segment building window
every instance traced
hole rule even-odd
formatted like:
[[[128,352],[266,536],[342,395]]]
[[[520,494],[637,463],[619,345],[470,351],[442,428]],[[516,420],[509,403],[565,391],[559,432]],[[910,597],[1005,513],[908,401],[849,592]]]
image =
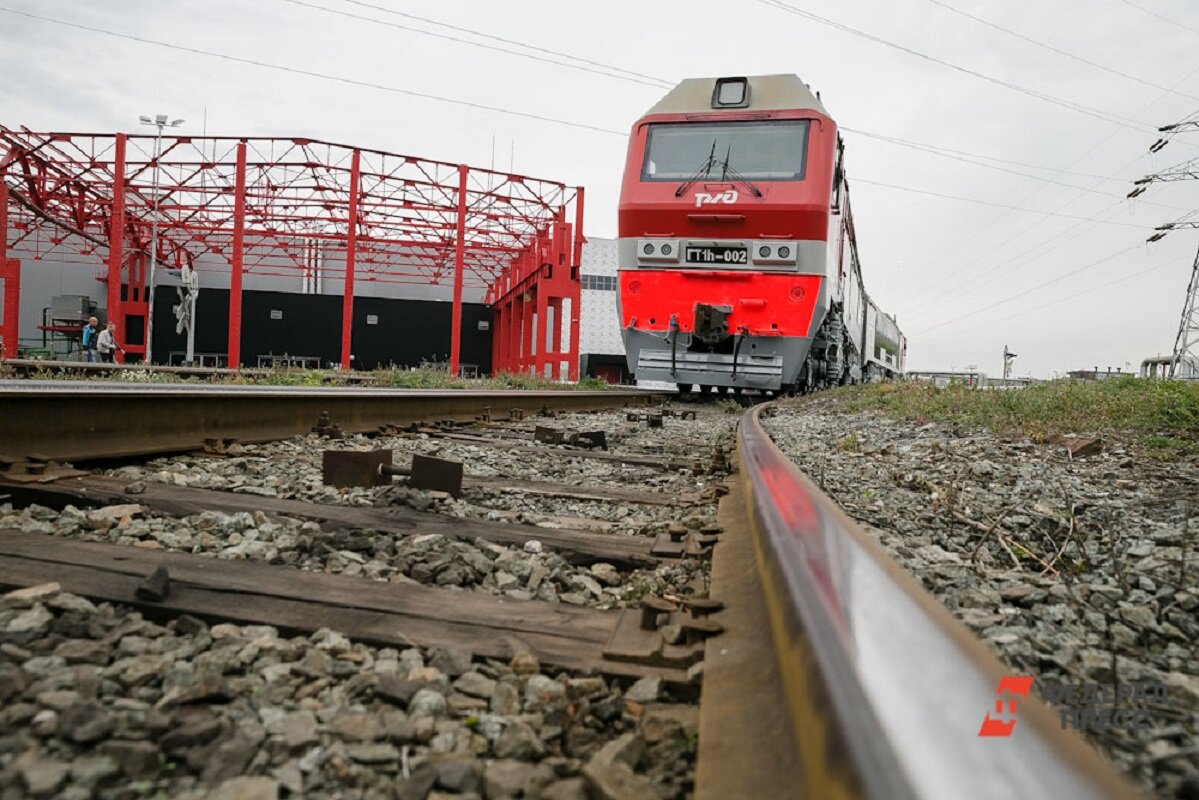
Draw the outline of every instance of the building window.
[[[616,291],[617,287],[617,280],[615,276],[592,275],[584,274],[581,277],[581,287],[584,289],[602,291]]]

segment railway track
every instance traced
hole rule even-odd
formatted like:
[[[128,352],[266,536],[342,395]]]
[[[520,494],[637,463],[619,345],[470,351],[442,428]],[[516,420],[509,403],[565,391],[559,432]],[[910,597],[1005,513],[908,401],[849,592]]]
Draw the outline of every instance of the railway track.
[[[72,509],[80,522],[72,536],[49,541],[47,531],[0,531],[0,586],[31,588],[54,580],[65,591],[137,610],[164,626],[185,617],[246,632],[257,626],[327,641],[330,628],[361,644],[338,657],[386,662],[387,648],[419,648],[425,664],[457,678],[438,653],[469,653],[477,666],[456,665],[472,681],[519,685],[525,709],[541,714],[523,750],[509,740],[525,723],[509,716],[496,723],[505,733],[465,748],[489,757],[475,788],[512,765],[560,755],[559,771],[527,796],[547,797],[1132,797],[1130,789],[1086,745],[1061,732],[1055,716],[1032,697],[1019,708],[1019,732],[1005,739],[979,738],[982,718],[996,709],[996,688],[1005,670],[972,636],[891,562],[774,445],[759,424],[769,405],[747,410],[733,438],[735,472],[726,480],[720,444],[710,452],[701,437],[732,433],[733,416],[702,408],[699,420],[649,414],[644,396],[617,393],[435,393],[420,398],[370,391],[309,392],[303,401],[289,391],[181,392],[100,390],[98,404],[126,405],[147,429],[121,445],[114,433],[98,434],[102,447],[87,449],[83,417],[70,416],[71,393],[39,388],[0,393],[1,418],[52,420],[50,408],[67,414],[68,441],[54,444],[56,422],[22,426],[4,422],[5,449],[18,456],[121,458],[202,448],[208,438],[210,453],[173,459],[157,458],[131,475],[78,474],[54,465],[0,477],[0,494],[49,509]],[[274,497],[185,483],[228,483],[223,470],[240,459],[249,474],[277,469],[282,460],[297,487],[317,473],[321,449],[388,446],[397,455],[424,450],[466,461],[469,503],[503,497],[513,511],[505,521],[454,515],[456,500],[433,492],[436,514],[403,504],[356,505],[392,499],[389,487],[348,490],[330,505],[283,486]],[[560,553],[565,587],[586,577],[619,575],[622,582],[579,605],[565,593],[547,603],[541,594],[502,592],[493,572],[473,584],[475,592],[423,579],[373,578],[349,566],[383,538],[397,542],[392,565],[406,563],[398,542],[447,541],[500,554],[498,564],[517,564],[515,553]],[[395,746],[415,749],[426,765],[410,770],[381,748],[378,762],[341,755],[344,774],[368,787],[393,784],[403,797],[460,790],[446,760],[466,758],[459,747],[393,736]],[[259,556],[215,560],[203,534],[178,545],[180,526],[206,524],[216,513],[253,517],[256,531],[292,519]],[[288,450],[241,444],[292,437],[311,428],[312,410],[327,411],[346,430],[372,431],[374,439],[318,440],[310,435]],[[699,590],[667,590],[642,596],[624,590],[647,576],[711,561]],[[606,426],[612,453],[548,443],[544,429]],[[445,688],[450,710],[434,717],[449,732],[451,722],[497,711],[494,693],[481,709],[468,689]],[[530,699],[534,673],[558,674],[572,704]],[[394,681],[353,673],[375,703],[396,703]],[[587,527],[601,511],[618,508],[625,518],[650,519],[642,536],[621,531],[619,519]],[[163,598],[145,594],[145,578],[165,566],[174,586]],[[239,421],[217,433],[203,420],[235,407]],[[301,782],[304,791],[328,791],[341,772],[324,761],[324,784]],[[541,515],[526,509],[561,500],[576,516]],[[417,425],[402,433],[399,422],[455,417],[469,424]],[[283,537],[309,539],[302,558],[290,559]],[[485,796],[521,796],[497,777]],[[520,465],[521,475],[486,475],[498,463]],[[196,767],[203,783],[236,779]],[[616,714],[603,723],[597,709],[615,697]],[[568,409],[639,405],[579,416]],[[60,525],[68,510],[38,512]],[[412,721],[415,687],[402,704]]]
[[[373,431],[384,425],[401,425],[429,419],[471,420],[477,416],[498,417],[531,415],[541,409],[560,411],[623,407],[630,403],[650,403],[652,393],[611,391],[443,391],[329,387],[297,389],[251,386],[182,386],[175,384],[147,384],[134,388],[122,383],[12,380],[0,382],[0,400],[5,412],[0,418],[0,455],[23,457],[33,454],[49,458],[77,461],[137,456],[202,448],[208,442],[230,440],[245,442],[268,441],[305,433],[324,424],[346,433]]]

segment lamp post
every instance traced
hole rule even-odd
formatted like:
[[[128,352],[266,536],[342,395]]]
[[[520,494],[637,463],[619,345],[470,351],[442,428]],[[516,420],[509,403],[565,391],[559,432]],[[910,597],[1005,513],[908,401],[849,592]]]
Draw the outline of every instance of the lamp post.
[[[165,127],[177,127],[183,123],[184,119],[176,119],[168,122],[168,115],[158,114],[153,118],[146,116],[140,116],[140,124],[156,127],[154,154],[153,187],[152,191],[154,196],[152,222],[152,233],[150,259],[150,268],[147,289],[147,317],[145,329],[145,353],[144,360],[147,365],[152,364],[152,340],[154,313],[154,296],[158,226],[159,202],[159,161],[161,153],[161,138]]]

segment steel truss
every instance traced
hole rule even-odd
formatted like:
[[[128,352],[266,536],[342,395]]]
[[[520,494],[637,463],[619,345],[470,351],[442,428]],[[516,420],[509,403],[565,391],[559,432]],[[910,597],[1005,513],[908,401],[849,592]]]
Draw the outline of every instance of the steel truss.
[[[519,283],[525,293],[540,294],[543,259],[566,258],[546,281],[558,299],[570,297],[577,319],[583,190],[552,181],[298,137],[282,138],[162,136],[162,152],[155,165],[153,135],[32,132],[0,127],[0,231],[0,276],[7,290],[19,282],[20,261],[54,260],[95,265],[97,279],[107,284],[107,313],[131,357],[145,356],[144,328],[148,305],[146,279],[155,202],[153,179],[158,168],[158,266],[163,269],[212,269],[213,259],[227,261],[230,273],[228,360],[233,367],[242,363],[241,294],[245,274],[296,276],[304,286],[315,285],[317,275],[343,284],[341,366],[351,367],[354,289],[364,282],[453,286],[450,371],[459,371],[462,290],[481,287],[497,309],[512,300],[505,288]],[[3,316],[4,356],[16,355],[16,301]],[[501,337],[506,327],[492,324],[495,352],[520,352]],[[577,374],[577,335],[563,355]],[[518,359],[492,369],[536,366]]]

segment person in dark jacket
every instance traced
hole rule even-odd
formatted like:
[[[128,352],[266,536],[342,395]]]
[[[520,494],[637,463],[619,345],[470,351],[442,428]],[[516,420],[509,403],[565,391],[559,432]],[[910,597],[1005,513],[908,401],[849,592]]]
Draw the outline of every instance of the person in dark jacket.
[[[97,354],[98,338],[98,318],[93,316],[89,318],[87,323],[82,330],[81,345],[84,356],[87,363],[96,363],[98,360]]]

